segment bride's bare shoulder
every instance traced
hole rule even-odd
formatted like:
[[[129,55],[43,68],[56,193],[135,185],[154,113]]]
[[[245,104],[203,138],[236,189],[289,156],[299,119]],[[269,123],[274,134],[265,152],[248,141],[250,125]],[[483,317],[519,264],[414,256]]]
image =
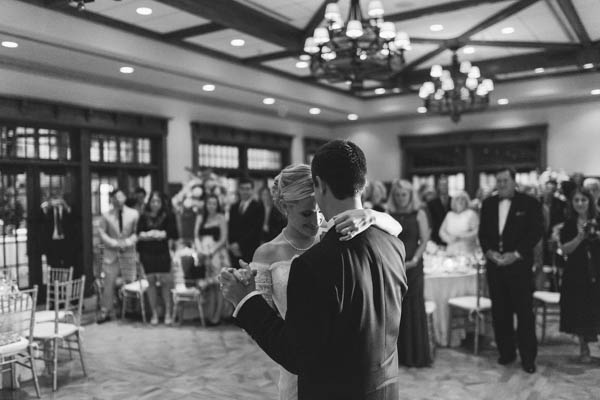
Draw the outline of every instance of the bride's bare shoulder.
[[[281,260],[285,253],[285,243],[279,235],[271,241],[263,244],[257,248],[254,254],[253,258],[253,262],[267,263],[270,264],[277,261]]]

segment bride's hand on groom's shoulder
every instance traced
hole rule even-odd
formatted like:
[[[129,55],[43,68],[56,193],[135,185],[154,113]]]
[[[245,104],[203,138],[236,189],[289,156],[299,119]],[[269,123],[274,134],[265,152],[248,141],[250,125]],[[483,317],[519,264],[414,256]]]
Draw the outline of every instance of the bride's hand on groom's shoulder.
[[[342,241],[346,241],[351,239],[365,230],[373,224],[373,218],[371,210],[363,209],[346,210],[334,217],[335,227],[336,231],[341,235],[340,240]]]

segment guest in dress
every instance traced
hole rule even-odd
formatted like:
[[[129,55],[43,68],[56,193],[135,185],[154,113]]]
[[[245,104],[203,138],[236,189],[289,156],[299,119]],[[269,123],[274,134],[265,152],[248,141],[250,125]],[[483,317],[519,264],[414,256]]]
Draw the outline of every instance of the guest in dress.
[[[437,185],[437,197],[427,203],[427,208],[428,208],[432,231],[431,236],[431,240],[432,240],[439,245],[443,245],[447,244],[439,237],[439,230],[446,215],[450,209],[451,199],[449,195],[449,186],[448,177],[442,175],[439,177]]]
[[[569,217],[564,224],[560,234],[561,249],[567,258],[562,279],[560,306],[560,331],[577,335],[580,343],[580,361],[585,362],[591,362],[589,342],[596,342],[600,331],[600,241],[598,227],[598,215],[592,194],[585,189],[576,189],[569,203]]]
[[[264,220],[262,230],[262,242],[268,242],[278,236],[286,225],[287,221],[286,217],[274,206],[272,196],[268,187],[265,185],[260,191],[260,197],[264,210]]]
[[[138,223],[137,231],[138,235],[137,249],[149,283],[147,293],[152,314],[151,321],[152,326],[158,324],[158,315],[157,308],[158,298],[157,293],[160,289],[165,311],[164,322],[167,326],[172,323],[171,289],[173,288],[173,278],[171,272],[171,251],[174,247],[174,242],[179,238],[175,219],[169,207],[169,203],[165,195],[157,191],[152,191]]]
[[[364,202],[363,201],[364,208],[371,209],[381,212],[385,212],[386,208],[387,191],[385,185],[380,181],[371,181],[368,185],[365,191]]]
[[[216,325],[220,323],[222,318],[226,318],[231,316],[233,309],[230,303],[225,301],[219,289],[217,278],[223,268],[227,268],[231,266],[226,246],[227,232],[228,228],[226,219],[221,209],[218,197],[214,195],[208,195],[205,200],[205,206],[203,214],[197,217],[195,230],[196,234],[195,243],[199,261],[205,271],[205,277],[199,281],[199,288],[205,292],[205,316],[209,324]]]
[[[408,286],[408,290],[403,301],[398,347],[399,363],[409,367],[423,367],[430,366],[432,362],[429,345],[427,319],[425,311],[424,290],[423,254],[427,243],[430,237],[430,229],[427,216],[424,210],[420,208],[416,201],[412,185],[406,180],[395,180],[392,185],[387,205],[388,212],[402,225],[403,230],[398,237],[404,242],[406,253],[406,270]]]
[[[442,240],[447,243],[446,251],[450,255],[473,255],[478,247],[477,239],[479,223],[479,217],[477,213],[468,207],[470,203],[470,198],[466,192],[461,191],[451,200],[451,209],[446,216],[440,228],[439,235]]]

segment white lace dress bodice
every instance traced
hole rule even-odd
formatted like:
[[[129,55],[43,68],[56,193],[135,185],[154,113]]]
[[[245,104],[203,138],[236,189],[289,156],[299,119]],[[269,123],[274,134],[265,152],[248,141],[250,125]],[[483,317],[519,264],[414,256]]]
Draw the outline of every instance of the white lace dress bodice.
[[[287,310],[287,287],[290,269],[294,258],[290,260],[280,261],[274,263],[270,265],[259,263],[251,263],[251,268],[257,269],[258,273],[255,279],[256,280],[257,290],[261,291],[263,296],[269,304],[275,307],[284,320]],[[279,390],[280,400],[298,400],[298,395],[297,376],[289,372],[280,366]]]
[[[440,237],[448,243],[446,250],[449,254],[457,255],[462,254],[474,254],[478,246],[476,236],[468,238],[461,237],[468,233],[477,230],[479,223],[478,215],[472,210],[469,209],[459,213],[451,211],[447,214],[440,230]],[[452,237],[457,238],[453,241],[449,241],[446,233]]]

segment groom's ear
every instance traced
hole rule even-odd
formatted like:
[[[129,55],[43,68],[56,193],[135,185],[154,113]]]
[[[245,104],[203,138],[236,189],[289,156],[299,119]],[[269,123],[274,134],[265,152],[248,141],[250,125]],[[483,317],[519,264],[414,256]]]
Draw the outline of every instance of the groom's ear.
[[[315,190],[319,192],[319,194],[324,195],[326,191],[326,185],[324,181],[318,176],[315,176],[314,180],[314,184]]]

